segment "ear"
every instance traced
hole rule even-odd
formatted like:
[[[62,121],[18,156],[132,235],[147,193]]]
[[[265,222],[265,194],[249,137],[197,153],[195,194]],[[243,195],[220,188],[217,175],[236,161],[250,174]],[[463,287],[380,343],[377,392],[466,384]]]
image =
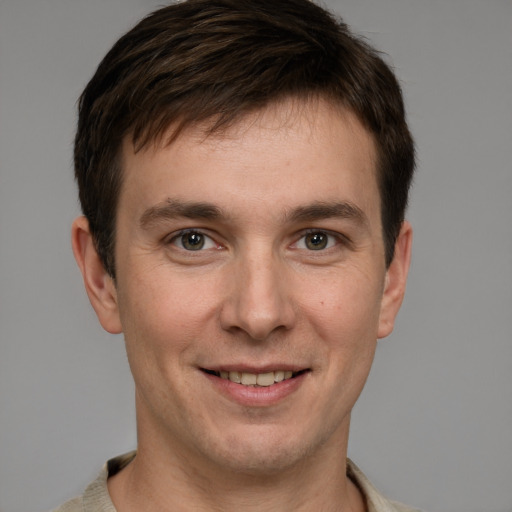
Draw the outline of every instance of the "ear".
[[[114,282],[112,278],[106,271],[99,257],[90,231],[88,222],[86,218],[82,216],[76,219],[72,226],[72,247],[75,258],[82,274],[85,287],[91,304],[94,309],[103,328],[110,333],[117,334],[122,332],[122,328],[118,309],[117,294]]]
[[[405,293],[407,277],[410,264],[412,243],[412,226],[404,220],[395,244],[395,251],[393,259],[386,273],[384,290],[381,304],[381,308],[379,320],[378,338],[383,338],[389,335],[392,331],[394,326],[394,322],[400,308]]]

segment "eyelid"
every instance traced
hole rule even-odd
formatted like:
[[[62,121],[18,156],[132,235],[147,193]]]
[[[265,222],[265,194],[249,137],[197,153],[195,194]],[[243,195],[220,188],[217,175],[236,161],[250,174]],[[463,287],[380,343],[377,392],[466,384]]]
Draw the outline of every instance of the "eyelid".
[[[334,248],[339,245],[346,246],[352,245],[350,239],[345,235],[341,233],[327,229],[317,228],[307,228],[297,233],[296,240],[292,245],[292,248],[298,249],[297,244],[302,240],[308,235],[312,234],[321,233],[335,239],[337,243],[333,247],[329,247],[322,250],[318,250],[318,252],[324,252]],[[310,250],[312,252],[316,251]]]
[[[182,237],[187,234],[193,233],[198,234],[202,236],[209,241],[214,245],[216,249],[221,248],[221,244],[220,244],[210,235],[200,228],[185,228],[174,232],[166,236],[164,240],[165,244],[174,246],[181,250],[188,252],[200,252],[208,249],[212,249],[213,247],[202,248],[197,251],[189,251],[183,247],[180,247],[174,243]]]
[[[291,249],[299,249],[296,245],[308,235],[318,233],[322,233],[330,237],[335,239],[336,243],[334,246],[318,251],[319,252],[324,252],[333,249],[337,246],[351,246],[352,242],[349,237],[339,232],[320,228],[308,228],[306,229],[302,229],[293,236],[293,241],[291,245]],[[224,247],[224,244],[218,242],[216,237],[210,233],[208,229],[192,227],[188,228],[184,228],[166,235],[163,240],[164,244],[169,245],[173,245],[179,249],[188,252],[194,252],[178,246],[174,242],[184,235],[191,233],[196,233],[201,235],[210,241],[214,245],[216,249],[220,249]],[[200,252],[206,250],[204,248],[196,252]],[[211,249],[211,247],[206,249]]]

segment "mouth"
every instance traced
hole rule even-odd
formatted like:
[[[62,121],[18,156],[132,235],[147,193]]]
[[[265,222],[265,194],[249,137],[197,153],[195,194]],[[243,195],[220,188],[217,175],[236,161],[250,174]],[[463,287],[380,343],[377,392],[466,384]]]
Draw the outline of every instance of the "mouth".
[[[310,371],[309,369],[299,370],[301,371],[279,370],[261,373],[253,373],[237,371],[216,371],[202,368],[201,370],[206,373],[243,386],[256,387],[268,387],[278,383],[292,379]]]

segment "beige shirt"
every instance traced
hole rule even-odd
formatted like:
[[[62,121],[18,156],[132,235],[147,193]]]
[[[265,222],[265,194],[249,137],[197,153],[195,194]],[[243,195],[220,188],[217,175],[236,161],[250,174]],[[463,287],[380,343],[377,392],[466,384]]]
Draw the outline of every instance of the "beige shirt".
[[[117,512],[108,494],[107,481],[108,477],[117,473],[132,461],[135,456],[135,452],[131,452],[112,459],[105,464],[97,479],[90,484],[86,489],[83,495],[73,499],[53,511],[54,512]],[[347,460],[347,473],[350,479],[356,484],[363,494],[366,500],[367,508],[368,512],[420,512],[420,511],[387,499],[377,491],[360,470],[352,461]]]

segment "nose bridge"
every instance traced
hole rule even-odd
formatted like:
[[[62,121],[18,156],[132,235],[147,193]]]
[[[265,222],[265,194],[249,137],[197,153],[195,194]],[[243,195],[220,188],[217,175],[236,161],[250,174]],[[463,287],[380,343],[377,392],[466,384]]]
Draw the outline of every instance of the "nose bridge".
[[[288,294],[287,279],[287,273],[284,264],[271,248],[261,243],[259,247],[253,247],[243,252],[238,259],[235,272],[231,277],[233,284],[231,288],[232,293],[224,307],[224,327],[230,329],[240,329],[244,331],[252,338],[256,340],[262,340],[278,328],[290,329],[294,319],[293,308]]]

